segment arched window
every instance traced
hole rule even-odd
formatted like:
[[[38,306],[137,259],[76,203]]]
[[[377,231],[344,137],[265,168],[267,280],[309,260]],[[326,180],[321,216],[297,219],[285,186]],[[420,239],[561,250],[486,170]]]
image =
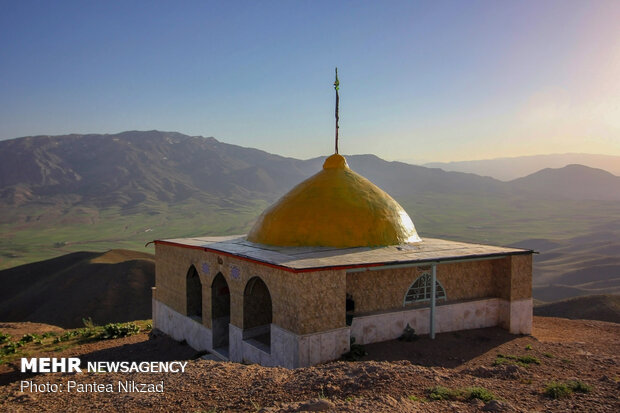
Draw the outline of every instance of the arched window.
[[[404,301],[404,305],[411,304],[417,302],[430,301],[431,295],[431,276],[430,272],[425,272],[415,280],[406,293]],[[446,298],[445,290],[438,280],[436,280],[436,294],[435,296],[437,300]]]
[[[202,323],[202,285],[196,268],[192,265],[189,269],[186,276],[186,314],[191,318],[201,323]]]
[[[269,290],[263,280],[256,276],[248,281],[245,288],[243,302],[243,338],[256,347],[270,354],[271,337],[272,309],[272,302]]]

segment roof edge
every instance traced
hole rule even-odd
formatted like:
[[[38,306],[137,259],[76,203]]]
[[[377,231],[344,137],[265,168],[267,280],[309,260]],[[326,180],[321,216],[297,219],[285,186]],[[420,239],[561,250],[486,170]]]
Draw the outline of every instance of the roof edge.
[[[184,248],[201,250],[243,260],[272,268],[294,273],[300,273],[335,270],[347,270],[380,267],[392,267],[413,266],[436,263],[462,262],[471,261],[482,260],[486,258],[491,259],[495,259],[515,255],[524,255],[537,253],[532,250],[521,249],[513,252],[508,252],[485,254],[481,254],[466,256],[458,256],[439,259],[434,259],[402,261],[398,262],[390,261],[360,264],[343,265],[303,268],[299,269],[273,263],[239,254],[235,254],[208,247],[182,244],[170,241],[162,240],[154,240],[155,245],[165,245]]]

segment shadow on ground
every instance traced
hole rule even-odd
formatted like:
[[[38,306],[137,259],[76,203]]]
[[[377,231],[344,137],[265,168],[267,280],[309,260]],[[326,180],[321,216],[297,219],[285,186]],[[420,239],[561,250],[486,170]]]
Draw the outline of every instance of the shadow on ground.
[[[389,361],[408,360],[415,364],[430,367],[436,367],[455,368],[503,344],[521,337],[497,327],[487,328],[437,334],[433,341],[428,335],[420,336],[417,340],[409,342],[394,340],[370,344],[364,346],[368,354],[360,360]]]

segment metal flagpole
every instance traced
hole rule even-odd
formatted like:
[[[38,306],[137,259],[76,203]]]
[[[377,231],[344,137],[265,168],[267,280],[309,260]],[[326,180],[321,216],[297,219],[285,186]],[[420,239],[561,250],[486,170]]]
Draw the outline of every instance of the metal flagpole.
[[[338,95],[339,87],[339,83],[337,67],[336,66],[335,73],[335,75],[336,73],[334,85],[336,93],[336,97],[335,116],[336,120],[335,133],[335,153],[338,154],[338,136],[339,124],[338,126],[339,118],[339,93]]]

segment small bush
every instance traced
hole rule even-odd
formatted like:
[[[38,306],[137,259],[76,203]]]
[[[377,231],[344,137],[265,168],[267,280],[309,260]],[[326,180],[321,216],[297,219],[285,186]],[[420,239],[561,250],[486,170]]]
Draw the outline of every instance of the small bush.
[[[592,390],[592,386],[586,384],[578,380],[574,381],[569,381],[567,384],[572,391],[577,392],[584,393],[588,393]]]
[[[540,365],[541,363],[539,359],[533,356],[521,356],[517,358],[517,361],[524,364],[535,364]]]
[[[533,356],[520,356],[510,355],[498,354],[493,364],[495,366],[503,364],[514,364],[526,367],[531,364],[536,364],[540,365],[541,363],[539,359]]]
[[[9,341],[11,337],[11,335],[7,333],[4,333],[0,332],[0,344],[2,344]]]
[[[32,342],[39,338],[37,335],[33,334],[24,334],[20,340],[19,341],[23,343],[27,343]]]
[[[2,347],[2,352],[5,354],[15,354],[17,351],[17,349],[23,346],[23,343],[18,341],[19,342],[10,342]]]
[[[111,339],[124,337],[132,335],[139,333],[140,329],[136,324],[132,323],[124,323],[126,324],[118,323],[109,323],[104,326],[102,336],[105,339]]]
[[[87,317],[89,318],[82,318],[82,321],[85,328],[91,329],[97,326],[96,325],[92,320],[92,317]]]
[[[367,355],[367,353],[363,345],[355,344],[355,338],[351,336],[350,343],[350,351],[342,355],[343,359],[347,361],[358,361],[363,357]]]
[[[552,382],[545,387],[544,394],[549,397],[556,399],[567,397],[572,393],[572,390],[566,383]]]
[[[429,398],[432,400],[454,400],[458,398],[461,394],[460,390],[452,389],[442,386],[437,386],[429,389]]]
[[[533,349],[531,345],[528,344],[525,348],[525,350],[531,350]]]
[[[410,327],[409,322],[404,329],[402,334],[398,338],[399,341],[403,341],[410,342],[417,340],[419,338],[414,329]]]
[[[465,395],[468,400],[475,399],[479,399],[485,402],[488,402],[496,398],[494,394],[488,390],[482,387],[469,387],[465,389]]]
[[[543,353],[543,357],[544,356],[548,358],[554,358],[553,354],[549,353]]]

